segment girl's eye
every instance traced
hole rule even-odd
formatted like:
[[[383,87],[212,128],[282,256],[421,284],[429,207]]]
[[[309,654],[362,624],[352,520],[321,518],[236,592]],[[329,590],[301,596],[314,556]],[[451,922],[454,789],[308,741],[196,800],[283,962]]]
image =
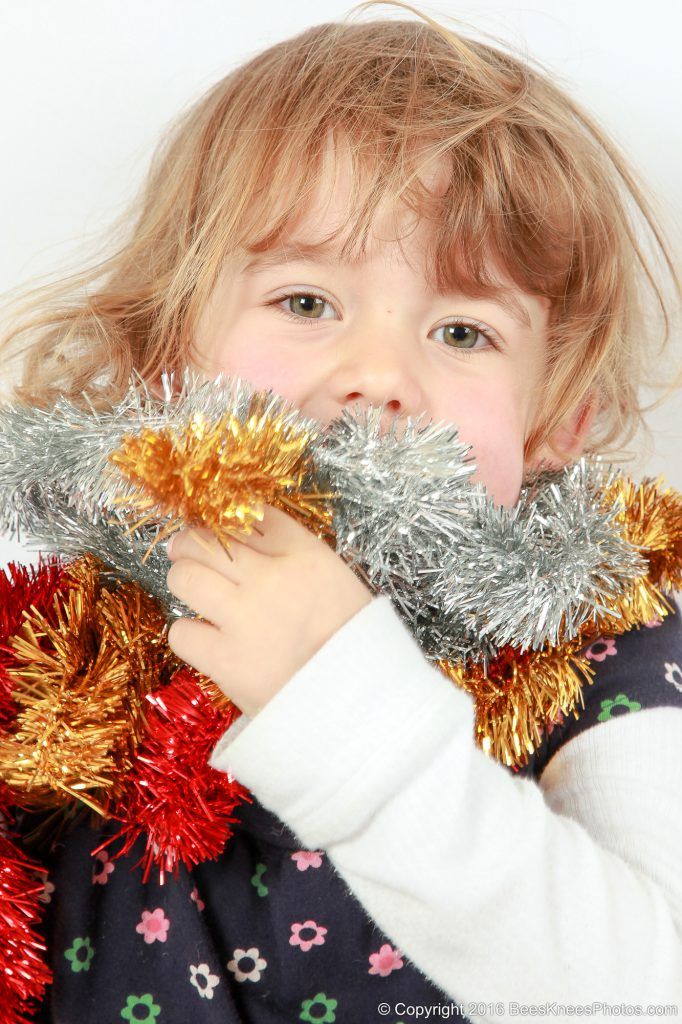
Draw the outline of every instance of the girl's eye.
[[[332,318],[335,312],[331,303],[321,295],[314,292],[296,292],[278,296],[268,303],[290,320],[312,326],[315,321]],[[467,321],[456,318],[451,322],[434,329],[434,333],[443,331],[444,335],[441,340],[450,348],[466,354],[476,351],[484,351],[498,348],[495,334],[491,329],[475,321]],[[326,306],[330,315],[324,315]]]
[[[290,319],[311,321],[330,318],[322,314],[325,306],[332,308],[328,300],[316,293],[292,293],[273,300],[273,304]],[[286,302],[286,308],[282,308],[282,302]]]
[[[466,352],[483,350],[492,347],[497,347],[491,330],[476,322],[468,322],[457,320],[436,328],[434,332],[443,331],[444,335],[442,339],[448,347]]]

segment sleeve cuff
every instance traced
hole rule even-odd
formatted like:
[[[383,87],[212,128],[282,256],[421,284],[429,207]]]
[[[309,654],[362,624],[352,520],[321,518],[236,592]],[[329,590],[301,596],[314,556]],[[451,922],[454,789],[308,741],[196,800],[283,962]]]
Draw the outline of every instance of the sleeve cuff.
[[[231,774],[250,790],[265,807],[285,821],[307,846],[314,848],[341,841],[363,825],[413,775],[431,761],[437,751],[468,722],[473,737],[473,702],[469,695],[455,687],[425,656],[387,597],[378,596],[341,627],[254,718],[240,717],[226,732],[213,750],[210,762],[214,768]]]

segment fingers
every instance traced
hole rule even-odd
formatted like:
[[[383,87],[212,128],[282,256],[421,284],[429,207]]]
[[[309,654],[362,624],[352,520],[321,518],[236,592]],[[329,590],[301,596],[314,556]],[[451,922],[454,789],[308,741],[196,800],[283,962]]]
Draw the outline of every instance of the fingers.
[[[189,527],[175,533],[168,545],[167,556],[174,564],[184,559],[190,559],[218,573],[236,585],[241,584],[245,561],[249,557],[243,546],[232,540],[223,544],[209,531],[203,528]]]
[[[170,557],[174,561],[182,557],[192,558],[212,567],[238,582],[240,564],[247,564],[249,551],[274,557],[280,557],[291,553],[294,548],[308,545],[316,540],[315,535],[280,509],[265,506],[262,522],[254,524],[252,533],[241,535],[226,542],[227,553],[218,539],[206,528],[187,527],[173,535]]]
[[[230,656],[226,655],[224,639],[213,625],[195,620],[179,619],[171,625],[168,634],[168,644],[179,659],[192,666],[198,672],[210,679],[248,715],[253,716],[258,709],[249,702],[248,695],[239,693],[238,680],[238,673],[232,670]]]
[[[193,559],[182,558],[172,564],[167,575],[167,586],[172,593],[202,618],[219,627],[223,627],[232,615],[239,585],[212,569]]]
[[[205,528],[186,528],[173,535],[168,556],[172,564],[167,575],[167,586],[173,594],[204,619],[220,627],[232,620],[239,605],[236,601],[238,588],[270,576],[275,567],[271,559],[294,555],[299,558],[312,546],[320,543],[315,536],[279,509],[266,508],[258,533],[229,541],[228,550]]]
[[[238,538],[241,544],[257,552],[274,557],[279,557],[291,554],[293,550],[316,543],[316,538],[314,534],[290,515],[280,509],[265,505],[262,522],[255,524],[253,533]]]

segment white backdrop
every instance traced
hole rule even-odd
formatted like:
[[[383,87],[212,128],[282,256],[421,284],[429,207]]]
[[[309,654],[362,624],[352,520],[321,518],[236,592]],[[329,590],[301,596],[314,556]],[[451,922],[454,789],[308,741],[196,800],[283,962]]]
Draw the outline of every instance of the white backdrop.
[[[0,13],[1,162],[0,169],[0,294],[18,288],[39,275],[55,276],[77,266],[96,245],[98,232],[120,213],[140,182],[160,132],[181,110],[237,64],[272,43],[319,22],[340,19],[351,10],[352,0],[296,0],[295,4],[258,0],[246,4],[219,0],[71,0],[32,0],[23,4],[3,3]],[[443,0],[438,4],[420,4],[423,11],[462,19],[523,49],[541,61],[605,125],[641,171],[665,216],[669,239],[679,257],[682,238],[682,130],[678,111],[682,84],[679,59],[680,15],[677,0],[651,0],[645,6],[590,0],[536,0],[531,9],[514,3],[459,3]],[[664,473],[671,484],[682,489],[682,394],[653,414],[654,452],[644,453],[630,472]],[[0,538],[0,561],[23,557],[20,547]],[[408,13],[381,6],[359,17],[410,17]],[[679,324],[675,342],[675,360],[679,367],[682,356]]]

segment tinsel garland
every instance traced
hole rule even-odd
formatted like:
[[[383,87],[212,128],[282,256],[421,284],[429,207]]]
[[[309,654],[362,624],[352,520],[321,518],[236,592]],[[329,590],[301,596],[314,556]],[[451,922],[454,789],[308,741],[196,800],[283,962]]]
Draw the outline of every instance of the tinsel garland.
[[[593,672],[582,651],[590,639],[604,632],[619,633],[669,612],[666,595],[682,586],[682,498],[649,479],[638,485],[596,458],[527,480],[515,508],[498,508],[471,479],[475,466],[454,425],[401,419],[382,432],[383,408],[342,416],[324,429],[270,392],[257,393],[240,380],[203,381],[186,370],[176,392],[174,376],[163,374],[164,398],[155,398],[135,375],[122,399],[103,412],[61,400],[49,411],[10,405],[0,409],[0,529],[56,555],[29,571],[12,566],[0,578],[0,758],[7,802],[32,810],[57,810],[65,820],[82,808],[117,823],[114,857],[139,849],[145,879],[155,865],[162,875],[218,855],[229,837],[235,809],[249,795],[236,781],[207,767],[209,752],[240,711],[209,680],[179,663],[166,644],[167,627],[180,614],[194,615],[166,590],[167,562],[157,545],[180,527],[204,526],[226,547],[234,536],[257,529],[266,504],[284,509],[334,547],[375,593],[387,594],[432,662],[475,699],[475,741],[487,753],[510,767],[522,765],[540,742],[546,723],[575,711]],[[3,847],[0,868],[19,890],[25,882],[21,860]],[[33,978],[36,993],[46,977],[36,968]],[[0,943],[0,968],[9,962]]]
[[[103,563],[102,580],[117,586],[134,581],[163,608],[168,622],[180,614],[195,614],[170,596],[165,584],[168,563],[155,546],[181,525],[207,526],[222,543],[256,526],[265,503],[285,508],[335,547],[373,590],[389,595],[429,658],[476,697],[476,739],[485,750],[508,765],[522,763],[535,747],[544,722],[574,707],[590,667],[578,652],[592,634],[620,632],[668,612],[665,596],[682,582],[681,497],[648,480],[638,486],[598,460],[582,460],[559,472],[540,474],[527,482],[514,509],[498,508],[470,478],[475,466],[454,425],[401,419],[382,433],[383,408],[344,414],[325,430],[270,392],[256,392],[241,380],[203,381],[188,369],[177,386],[172,375],[163,374],[164,398],[152,397],[143,381],[133,376],[125,396],[107,410],[81,409],[61,398],[51,411],[9,405],[0,411],[0,526],[20,537],[22,532],[46,549],[82,557],[93,551]]]
[[[231,833],[230,825],[236,821],[233,812],[240,802],[250,799],[248,791],[235,780],[209,767],[208,760],[214,746],[240,713],[235,706],[220,698],[218,690],[186,667],[176,672],[170,684],[147,696],[145,737],[136,754],[124,791],[112,806],[111,813],[123,826],[103,846],[122,842],[115,854],[117,858],[130,852],[141,837],[144,841],[143,878],[145,883],[154,865],[158,867],[161,884],[166,873],[174,873],[181,861],[188,868],[219,855]]]
[[[1,834],[0,839],[0,1020],[5,1024],[29,1024],[43,997],[45,988],[51,981],[51,972],[45,962],[46,948],[40,936],[40,926],[42,917],[41,896],[44,890],[44,875],[39,864],[27,856],[9,835]],[[9,829],[12,820],[5,813],[4,826]]]
[[[164,678],[166,666],[176,660],[161,635],[165,622],[157,603],[134,584],[124,583],[114,593],[101,585],[98,563],[89,554],[66,568],[51,605],[43,613],[33,606],[24,612],[24,622],[6,646],[15,663],[7,669],[17,713],[10,730],[0,737],[0,763],[3,767],[2,779],[12,791],[21,793],[23,804],[38,808],[79,801],[102,814],[109,799],[119,796],[142,732],[142,698]]]

